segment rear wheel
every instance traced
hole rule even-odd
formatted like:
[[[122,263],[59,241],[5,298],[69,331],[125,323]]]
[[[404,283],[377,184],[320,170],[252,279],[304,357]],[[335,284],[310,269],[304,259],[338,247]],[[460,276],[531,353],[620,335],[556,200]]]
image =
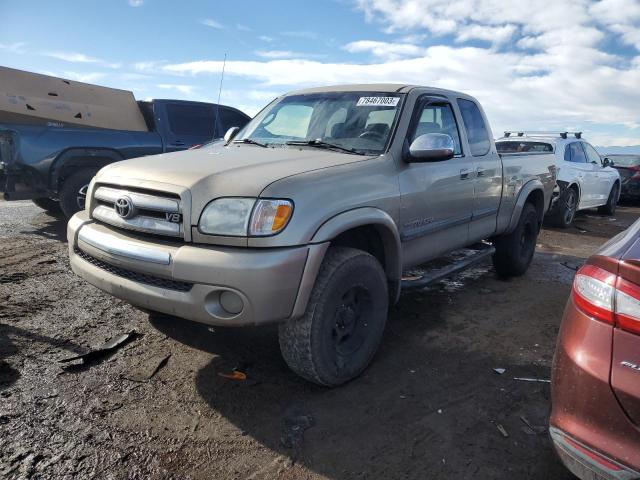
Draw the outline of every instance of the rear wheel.
[[[514,231],[509,234],[498,237],[494,241],[494,246],[496,250],[493,256],[493,262],[497,275],[504,278],[523,275],[527,270],[532,260],[535,250],[539,229],[538,214],[536,209],[532,204],[527,202],[524,206],[517,226]]]
[[[54,214],[60,213],[61,211],[60,203],[58,201],[48,198],[40,198],[38,199],[33,199],[32,201],[35,205],[49,213]]]
[[[326,386],[337,386],[358,376],[369,364],[377,350],[382,337],[388,312],[388,296],[386,275],[381,265],[372,255],[360,250],[344,247],[332,247],[328,251],[320,270],[305,313],[302,318],[281,324],[279,330],[279,341],[282,354],[287,364],[295,373],[312,382]]]
[[[93,169],[82,169],[66,178],[60,189],[59,195],[61,208],[66,217],[70,217],[79,211],[84,209],[85,205],[88,187],[91,180],[98,170]]]
[[[615,182],[611,190],[606,204],[602,206],[598,207],[598,212],[605,215],[614,215],[616,210],[617,205],[619,188],[619,183]]]
[[[578,194],[575,188],[570,187],[565,189],[558,201],[558,203],[555,207],[552,216],[553,224],[558,227],[567,228],[571,225],[575,217],[578,205]]]

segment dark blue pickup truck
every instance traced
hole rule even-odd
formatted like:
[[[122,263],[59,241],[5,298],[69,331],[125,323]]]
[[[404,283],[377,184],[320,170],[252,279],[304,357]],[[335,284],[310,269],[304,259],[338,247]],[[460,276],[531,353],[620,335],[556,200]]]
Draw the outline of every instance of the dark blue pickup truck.
[[[149,131],[133,131],[77,126],[66,126],[51,122],[47,125],[0,123],[0,188],[5,200],[31,199],[39,206],[49,211],[62,210],[67,217],[84,208],[86,189],[91,179],[100,168],[108,164],[126,159],[185,149],[222,137],[228,128],[244,126],[251,117],[232,107],[198,102],[170,100],[137,101]]]

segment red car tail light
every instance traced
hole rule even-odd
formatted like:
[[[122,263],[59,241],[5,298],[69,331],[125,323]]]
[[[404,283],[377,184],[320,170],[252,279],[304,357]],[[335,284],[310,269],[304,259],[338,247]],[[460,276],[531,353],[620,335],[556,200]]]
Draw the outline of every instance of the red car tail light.
[[[619,279],[616,288],[615,314],[616,324],[625,330],[640,334],[640,286],[623,279]]]
[[[601,321],[618,326],[623,329],[640,335],[640,286],[618,277],[612,273],[593,265],[586,265],[579,269],[574,280],[572,294],[575,305],[586,314]]]
[[[588,315],[607,323],[614,324],[614,319],[613,315],[614,305],[616,275],[593,265],[586,265],[579,269],[575,277],[573,285],[573,298],[575,303],[578,308]]]

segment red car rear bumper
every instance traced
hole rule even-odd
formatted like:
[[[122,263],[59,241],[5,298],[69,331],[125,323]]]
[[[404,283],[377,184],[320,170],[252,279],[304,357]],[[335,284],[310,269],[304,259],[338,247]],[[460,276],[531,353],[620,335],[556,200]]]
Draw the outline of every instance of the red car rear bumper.
[[[561,459],[574,474],[583,479],[640,479],[640,431],[630,420],[619,404],[610,385],[613,332],[613,327],[589,317],[578,310],[570,298],[567,305],[558,339],[552,374],[552,412],[550,422],[551,438]]]

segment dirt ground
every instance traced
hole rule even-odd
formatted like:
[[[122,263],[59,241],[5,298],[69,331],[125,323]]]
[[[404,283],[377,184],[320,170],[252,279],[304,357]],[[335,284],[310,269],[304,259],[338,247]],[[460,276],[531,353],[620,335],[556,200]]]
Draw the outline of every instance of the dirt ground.
[[[402,294],[401,302],[392,309],[382,347],[369,369],[358,379],[338,389],[325,389],[306,383],[289,371],[280,356],[275,328],[214,330],[176,318],[149,316],[79,280],[69,269],[64,221],[48,215],[28,202],[0,203],[0,478],[19,478],[384,479],[408,478],[557,479],[571,478],[553,455],[545,429],[549,410],[549,384],[515,381],[514,377],[549,378],[556,334],[575,270],[596,247],[631,224],[640,214],[640,207],[622,205],[613,219],[589,212],[578,215],[576,227],[565,231],[543,229],[532,267],[524,277],[505,282],[497,279],[488,263],[429,289]],[[134,329],[137,336],[114,353],[87,366],[70,366],[59,362]],[[245,381],[230,380],[219,376],[238,367],[248,374]],[[504,375],[495,374],[493,368],[506,368]]]

